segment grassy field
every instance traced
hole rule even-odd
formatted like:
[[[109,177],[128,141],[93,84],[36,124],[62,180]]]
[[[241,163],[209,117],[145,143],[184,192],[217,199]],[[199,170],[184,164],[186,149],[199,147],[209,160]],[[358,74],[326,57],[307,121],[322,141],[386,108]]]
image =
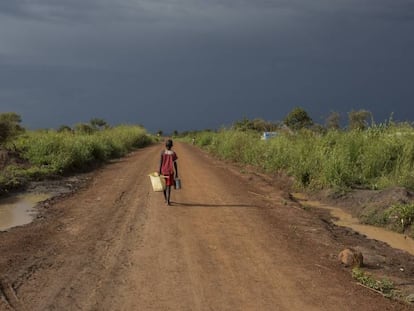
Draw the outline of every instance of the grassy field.
[[[260,133],[249,131],[223,130],[218,132],[201,132],[196,134],[196,144],[205,148],[222,158],[238,162],[257,166],[267,172],[273,172],[281,170],[295,177],[298,186],[315,189],[332,188],[364,187],[372,189],[380,189],[391,186],[402,186],[414,190],[414,129],[408,125],[376,126],[364,131],[328,131],[325,135],[306,130],[299,131],[294,133],[280,132],[278,136],[265,141],[260,140]]]
[[[153,141],[153,137],[147,134],[144,128],[136,126],[119,126],[101,130],[90,133],[71,131],[67,131],[59,132],[54,130],[40,131],[28,131],[12,140],[8,142],[6,148],[13,151],[21,159],[14,163],[5,167],[0,173],[0,189],[6,190],[17,187],[24,184],[29,180],[42,178],[46,176],[59,175],[71,172],[80,171],[113,158],[121,157],[133,149],[145,146]]]
[[[391,187],[403,187],[414,191],[414,130],[412,126],[405,124],[393,124],[388,126],[381,125],[372,127],[366,130],[340,131],[329,131],[324,134],[317,133],[307,130],[303,130],[295,132],[279,132],[277,136],[265,141],[260,139],[260,133],[252,131],[224,130],[217,132],[200,132],[185,138],[190,143],[195,136],[195,143],[224,159],[255,166],[259,169],[269,173],[280,171],[294,177],[298,190],[315,190],[330,189],[342,193],[354,188],[359,188],[379,190]],[[375,212],[362,220],[367,223],[386,227],[399,232],[405,232],[414,238],[414,204],[410,203],[405,204],[400,203]]]

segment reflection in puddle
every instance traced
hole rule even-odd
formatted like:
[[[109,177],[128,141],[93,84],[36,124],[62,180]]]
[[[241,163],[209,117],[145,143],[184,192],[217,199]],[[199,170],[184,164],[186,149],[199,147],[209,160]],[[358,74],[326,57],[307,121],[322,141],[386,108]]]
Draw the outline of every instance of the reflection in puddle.
[[[333,221],[336,225],[350,228],[359,233],[367,236],[368,238],[382,241],[388,244],[392,247],[406,251],[414,256],[414,240],[405,235],[390,231],[380,227],[361,224],[358,219],[347,213],[341,209],[325,205],[317,201],[308,201],[302,194],[294,194],[294,197],[304,205],[315,208],[319,208],[329,210],[332,216],[337,220]]]
[[[30,223],[36,215],[36,211],[34,208],[38,203],[43,201],[51,197],[51,195],[45,194],[24,194],[10,197],[0,200],[0,231],[4,231],[13,227],[22,225]]]

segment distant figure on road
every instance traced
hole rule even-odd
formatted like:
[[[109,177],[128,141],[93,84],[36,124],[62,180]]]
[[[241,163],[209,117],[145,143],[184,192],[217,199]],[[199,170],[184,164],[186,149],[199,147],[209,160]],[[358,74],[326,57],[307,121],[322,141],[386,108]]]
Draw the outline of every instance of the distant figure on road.
[[[172,139],[168,139],[165,145],[166,149],[162,151],[161,155],[159,171],[159,175],[164,175],[166,178],[166,189],[164,190],[164,194],[165,202],[169,205],[171,205],[170,199],[171,195],[171,188],[174,184],[174,178],[178,178],[178,174],[177,161],[178,158],[175,152],[171,150],[173,143]]]

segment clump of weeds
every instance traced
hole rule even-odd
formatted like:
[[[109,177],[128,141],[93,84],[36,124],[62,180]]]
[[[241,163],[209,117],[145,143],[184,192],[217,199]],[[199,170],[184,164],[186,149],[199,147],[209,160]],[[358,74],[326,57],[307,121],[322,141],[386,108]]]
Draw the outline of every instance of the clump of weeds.
[[[369,275],[359,268],[355,267],[352,271],[352,274],[353,278],[357,280],[360,284],[377,292],[388,298],[392,298],[395,297],[395,290],[394,283],[388,279],[384,279],[378,280]]]

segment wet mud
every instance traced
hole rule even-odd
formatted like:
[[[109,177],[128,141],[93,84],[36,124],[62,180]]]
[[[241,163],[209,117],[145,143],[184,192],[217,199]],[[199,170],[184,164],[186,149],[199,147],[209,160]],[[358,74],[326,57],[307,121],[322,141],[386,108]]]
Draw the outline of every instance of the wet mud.
[[[11,196],[7,198],[0,200],[0,231],[4,231],[14,227],[24,225],[29,223],[36,217],[37,211],[35,207],[37,204],[50,198],[51,196],[50,194],[40,193],[31,193],[27,194],[22,194]]]
[[[22,191],[16,191],[0,197],[0,231],[6,231],[16,227],[29,224],[38,217],[42,217],[43,208],[48,206],[48,201],[58,198],[74,191],[80,187],[88,179],[87,174],[62,178],[54,180],[37,181],[30,183],[26,190]]]
[[[322,209],[329,211],[332,216],[334,224],[352,229],[357,232],[364,235],[368,238],[384,242],[390,245],[391,247],[402,250],[414,255],[414,240],[406,235],[390,231],[384,228],[369,225],[361,224],[358,218],[353,217],[351,214],[338,207],[331,206],[318,201],[307,200],[303,194],[294,194],[294,197],[303,205],[307,207]]]

